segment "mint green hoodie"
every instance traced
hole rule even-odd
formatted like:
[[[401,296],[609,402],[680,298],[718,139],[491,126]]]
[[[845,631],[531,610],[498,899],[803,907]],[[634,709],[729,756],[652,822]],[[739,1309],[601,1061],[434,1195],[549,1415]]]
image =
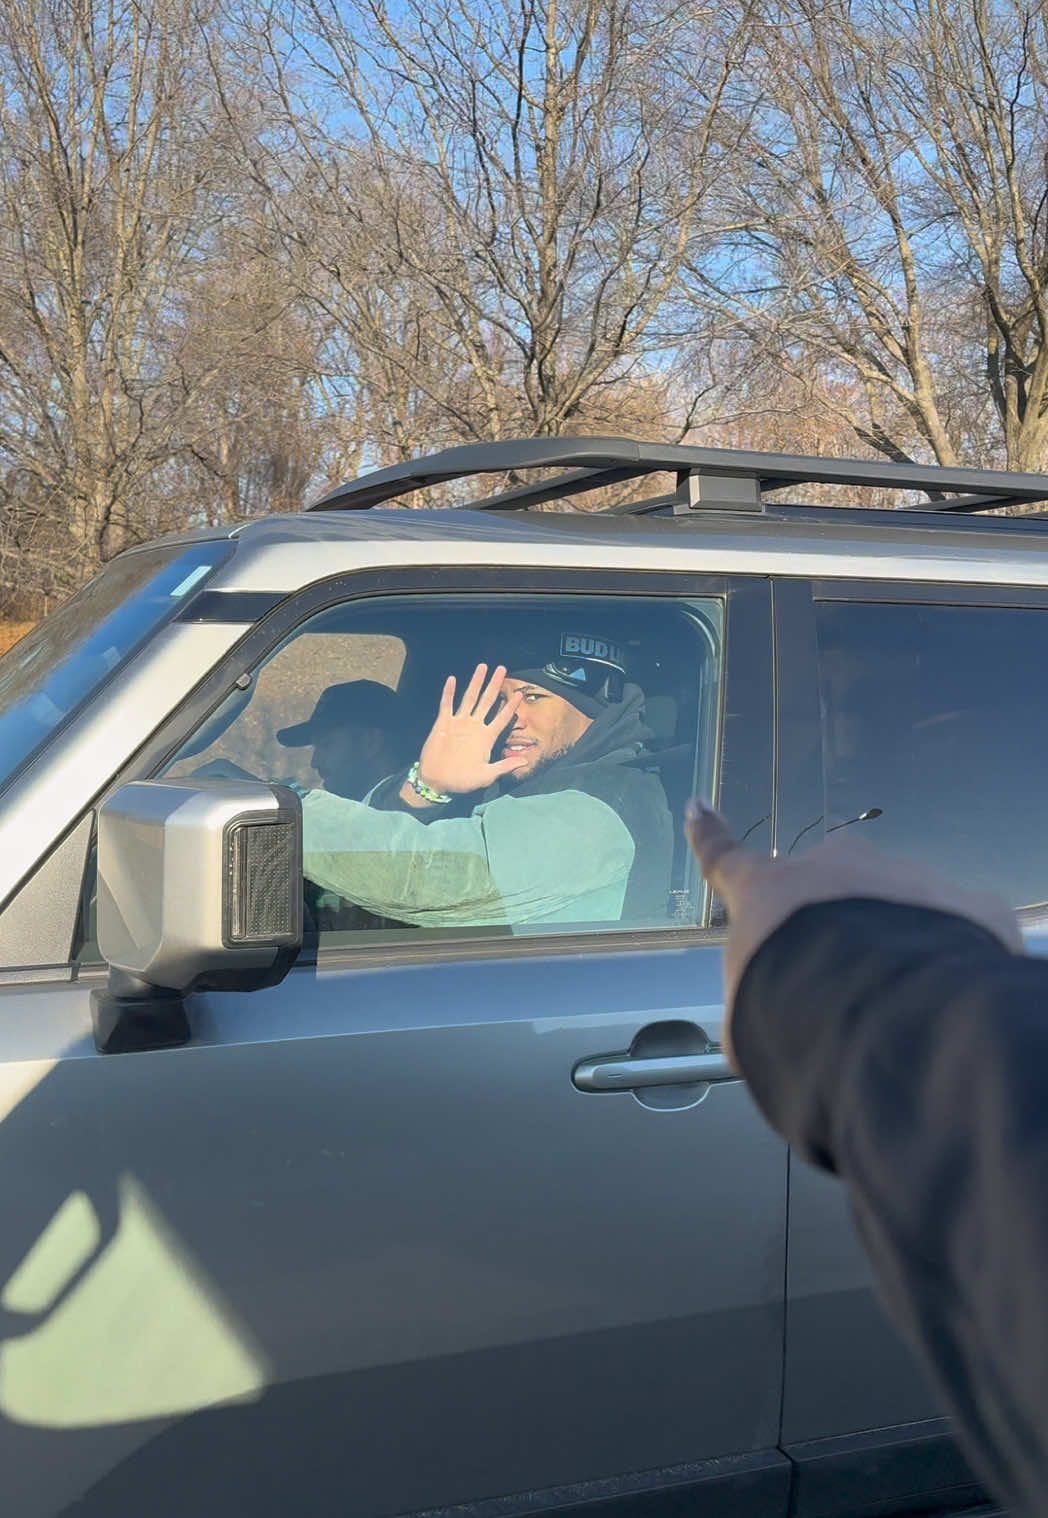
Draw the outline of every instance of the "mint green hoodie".
[[[401,811],[384,811],[322,791],[312,791],[303,798],[304,865],[306,877],[375,914],[419,926],[474,926],[566,922],[614,922],[620,919],[636,846],[628,828],[609,804],[581,790],[568,789],[519,797],[507,792],[477,806],[469,818],[439,818],[427,822]]]

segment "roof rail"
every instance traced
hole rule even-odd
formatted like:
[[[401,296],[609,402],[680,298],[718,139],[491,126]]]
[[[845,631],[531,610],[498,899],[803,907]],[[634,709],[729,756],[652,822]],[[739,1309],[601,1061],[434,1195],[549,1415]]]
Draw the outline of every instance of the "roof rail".
[[[571,471],[467,503],[469,509],[522,509],[668,470],[676,475],[676,493],[613,509],[616,513],[652,511],[671,504],[677,514],[702,509],[761,512],[764,494],[795,484],[828,484],[926,491],[929,501],[912,511],[969,512],[1048,500],[1048,475],[860,460],[843,460],[680,445],[661,445],[607,437],[534,437],[460,446],[363,475],[316,500],[307,510],[366,509],[431,486],[487,473],[511,474],[533,468],[563,468]]]

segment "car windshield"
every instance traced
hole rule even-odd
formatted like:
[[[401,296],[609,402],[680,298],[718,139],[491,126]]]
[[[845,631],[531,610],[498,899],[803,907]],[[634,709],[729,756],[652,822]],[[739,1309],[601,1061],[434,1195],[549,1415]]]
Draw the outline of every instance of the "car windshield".
[[[215,569],[233,550],[228,541],[137,550],[122,556],[0,658],[0,792],[62,724],[78,712],[115,672],[120,670],[149,637],[202,588]]]

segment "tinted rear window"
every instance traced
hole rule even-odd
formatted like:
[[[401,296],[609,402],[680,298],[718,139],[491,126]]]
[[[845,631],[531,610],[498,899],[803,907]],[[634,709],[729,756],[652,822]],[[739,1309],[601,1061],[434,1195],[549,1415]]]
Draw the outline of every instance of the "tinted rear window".
[[[1043,780],[1048,748],[1048,703],[1044,700],[1048,654],[1048,611],[1034,608],[826,602],[817,607],[824,756],[826,828],[854,827],[878,846],[923,859],[962,882],[995,888],[1018,907],[1048,901],[1048,793]],[[880,817],[855,821],[876,807]]]

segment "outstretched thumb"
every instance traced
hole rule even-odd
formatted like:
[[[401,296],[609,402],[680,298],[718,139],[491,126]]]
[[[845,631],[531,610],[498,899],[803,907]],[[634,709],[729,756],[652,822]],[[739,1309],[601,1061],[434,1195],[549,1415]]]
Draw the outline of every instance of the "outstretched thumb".
[[[489,773],[491,780],[503,775],[510,774],[526,765],[527,761],[523,756],[514,756],[495,761],[489,765]]]
[[[734,908],[733,889],[751,860],[720,815],[698,798],[694,796],[687,804],[685,811],[685,832],[702,874],[712,888],[721,894],[731,912]]]

